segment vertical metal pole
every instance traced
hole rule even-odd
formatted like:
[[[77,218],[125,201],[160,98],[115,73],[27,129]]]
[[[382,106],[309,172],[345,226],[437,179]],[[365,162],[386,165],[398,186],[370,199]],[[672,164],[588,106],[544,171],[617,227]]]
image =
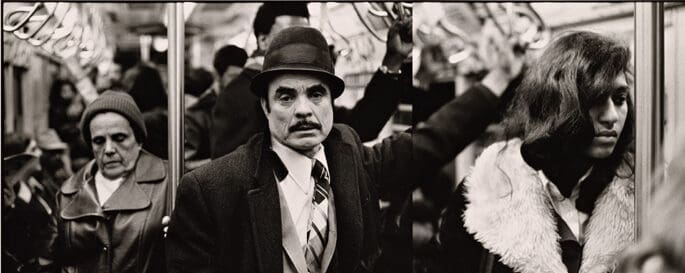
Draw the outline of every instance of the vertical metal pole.
[[[636,193],[635,197],[636,215],[636,239],[644,233],[642,229],[646,222],[654,186],[653,174],[658,164],[662,162],[661,158],[662,130],[661,122],[662,118],[662,99],[664,82],[663,63],[663,3],[653,2],[635,3],[635,90],[636,98],[635,102],[636,114]]]
[[[4,105],[1,106],[5,109],[3,113],[4,115],[4,121],[3,121],[5,128],[3,128],[5,133],[13,133],[15,130],[16,120],[16,104],[15,83],[14,66],[11,62],[9,65],[5,66],[3,64],[3,69],[6,74],[4,75],[5,85],[3,90],[4,100]],[[18,46],[18,42],[11,45],[17,47]]]
[[[184,49],[184,27],[183,4],[182,2],[167,4],[169,49],[168,50],[168,81],[169,85],[168,122],[168,142],[170,174],[171,181],[168,193],[169,201],[173,203],[168,207],[173,210],[176,193],[176,188],[183,172],[183,145],[184,141],[183,128],[183,116],[184,112],[183,97]],[[169,216],[172,211],[167,211]]]

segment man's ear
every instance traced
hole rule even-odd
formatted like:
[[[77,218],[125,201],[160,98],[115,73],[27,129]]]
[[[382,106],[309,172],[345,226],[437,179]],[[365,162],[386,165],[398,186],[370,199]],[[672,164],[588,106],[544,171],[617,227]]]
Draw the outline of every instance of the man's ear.
[[[265,114],[265,117],[269,112],[270,114],[270,108],[269,106],[266,98],[262,97],[261,99],[260,97],[260,104],[264,114]]]

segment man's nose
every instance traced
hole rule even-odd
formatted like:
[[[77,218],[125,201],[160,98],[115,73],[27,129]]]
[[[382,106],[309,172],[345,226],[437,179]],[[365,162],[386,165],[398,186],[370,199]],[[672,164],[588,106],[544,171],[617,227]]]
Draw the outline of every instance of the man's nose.
[[[295,103],[295,113],[296,117],[301,118],[305,118],[310,116],[313,114],[309,100],[305,99],[297,99]]]
[[[602,107],[599,118],[600,123],[609,128],[612,128],[614,124],[618,121],[618,111],[616,106],[611,98],[608,98],[604,105]]]

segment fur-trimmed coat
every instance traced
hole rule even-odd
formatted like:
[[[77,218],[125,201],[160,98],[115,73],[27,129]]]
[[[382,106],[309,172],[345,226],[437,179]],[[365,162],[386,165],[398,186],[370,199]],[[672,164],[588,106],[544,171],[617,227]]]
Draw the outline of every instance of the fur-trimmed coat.
[[[545,190],[537,172],[524,161],[520,151],[521,142],[518,138],[505,142],[496,143],[487,148],[477,160],[471,172],[460,186],[447,210],[441,227],[439,239],[442,249],[441,257],[447,272],[569,272],[564,262],[568,257],[562,257],[557,221],[558,217],[546,195]],[[585,243],[582,247],[579,273],[611,272],[615,268],[617,255],[634,240],[634,179],[615,177],[597,199],[585,231]]]

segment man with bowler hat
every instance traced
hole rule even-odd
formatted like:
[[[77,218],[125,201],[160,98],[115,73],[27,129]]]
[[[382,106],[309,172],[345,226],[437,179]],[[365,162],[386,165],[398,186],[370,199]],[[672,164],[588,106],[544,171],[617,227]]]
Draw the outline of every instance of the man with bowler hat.
[[[233,152],[215,160],[185,175],[179,185],[175,208],[167,235],[167,268],[172,272],[370,272],[378,255],[378,237],[380,217],[379,198],[388,194],[405,193],[414,189],[418,177],[451,159],[483,130],[495,115],[498,104],[497,98],[504,90],[493,90],[479,84],[436,113],[427,123],[417,127],[413,134],[400,133],[372,147],[364,146],[356,132],[346,125],[333,124],[333,100],[344,91],[344,81],[335,75],[325,39],[318,30],[306,27],[290,27],[277,34],[266,53],[263,71],[252,80],[251,89],[260,99],[260,105],[268,121],[268,127]]]
[[[212,125],[209,133],[211,158],[216,159],[231,152],[246,142],[254,135],[260,132],[267,122],[259,104],[260,98],[250,91],[250,82],[263,68],[264,54],[276,35],[282,30],[292,26],[309,26],[309,16],[307,2],[267,2],[259,7],[254,19],[253,32],[257,41],[257,49],[247,61],[242,72],[219,93],[212,112]],[[411,33],[411,17],[396,22],[389,28],[384,57],[380,67],[373,75],[364,89],[363,97],[350,109],[343,107],[334,107],[334,122],[350,125],[359,135],[363,142],[376,139],[379,133],[396,110],[400,101],[402,93],[401,70],[401,66],[412,50]]]

